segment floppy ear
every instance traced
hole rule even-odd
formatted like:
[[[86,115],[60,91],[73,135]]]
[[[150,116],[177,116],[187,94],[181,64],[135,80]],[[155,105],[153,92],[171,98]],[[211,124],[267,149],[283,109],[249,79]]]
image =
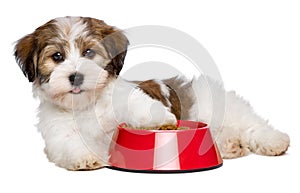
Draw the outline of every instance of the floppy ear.
[[[15,50],[14,55],[17,62],[24,74],[27,78],[28,78],[29,82],[33,82],[35,80],[36,76],[36,66],[34,63],[35,47],[36,47],[34,35],[32,34],[31,34],[24,37],[18,41],[15,47]]]
[[[102,41],[102,43],[106,50],[111,61],[105,68],[105,70],[106,70],[113,75],[119,75],[120,72],[123,66],[129,43],[128,39],[126,37],[121,31],[111,28],[105,31],[104,32],[104,37]]]

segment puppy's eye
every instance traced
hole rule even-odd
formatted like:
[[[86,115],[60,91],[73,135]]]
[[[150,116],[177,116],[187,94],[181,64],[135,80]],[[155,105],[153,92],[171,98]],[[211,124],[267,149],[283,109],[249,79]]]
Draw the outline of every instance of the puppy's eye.
[[[91,49],[88,49],[84,51],[82,55],[85,57],[90,58],[90,59],[95,58],[93,57],[97,54],[96,53],[95,51]]]
[[[58,62],[63,62],[64,61],[64,57],[63,56],[60,52],[57,52],[51,56],[53,60],[53,61]]]

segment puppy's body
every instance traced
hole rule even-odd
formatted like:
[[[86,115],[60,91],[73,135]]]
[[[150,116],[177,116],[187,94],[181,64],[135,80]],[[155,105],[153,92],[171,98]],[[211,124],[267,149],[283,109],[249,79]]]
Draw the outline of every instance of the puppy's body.
[[[265,155],[279,155],[285,152],[289,145],[289,137],[285,134],[275,130],[264,120],[255,114],[249,104],[232,92],[225,92],[226,103],[219,103],[213,100],[212,93],[217,96],[224,94],[224,89],[217,83],[204,76],[191,82],[179,77],[166,80],[151,80],[143,82],[128,82],[117,76],[122,68],[128,42],[125,36],[118,30],[96,19],[76,17],[67,17],[52,20],[39,28],[33,33],[24,37],[17,43],[15,55],[18,62],[25,75],[33,84],[33,92],[40,100],[38,127],[45,141],[45,151],[49,160],[64,168],[74,170],[99,168],[107,163],[109,146],[114,130],[119,123],[124,122],[134,127],[152,127],[167,124],[175,124],[177,119],[188,119],[209,123],[224,158],[232,158],[245,155],[250,151]],[[226,110],[224,116],[217,116],[219,124],[214,124],[216,115],[221,115],[225,107]]]

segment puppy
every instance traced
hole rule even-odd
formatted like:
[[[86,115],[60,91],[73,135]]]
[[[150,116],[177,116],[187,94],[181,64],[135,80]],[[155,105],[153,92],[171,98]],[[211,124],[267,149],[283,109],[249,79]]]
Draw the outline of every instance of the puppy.
[[[133,127],[153,127],[162,125],[175,124],[177,119],[187,119],[209,123],[223,158],[234,158],[246,155],[251,151],[263,155],[281,155],[287,150],[290,142],[288,135],[275,130],[264,120],[255,114],[251,106],[233,92],[227,92],[216,82],[207,77],[202,77],[189,81],[181,77],[176,77],[165,80],[154,80],[129,82],[118,76],[122,68],[129,43],[125,35],[118,29],[108,25],[100,20],[84,17],[64,17],[51,20],[17,42],[15,48],[15,58],[24,74],[33,85],[33,94],[41,100],[38,113],[39,122],[37,126],[45,141],[45,152],[49,160],[59,166],[71,170],[83,170],[96,169],[106,165],[109,157],[108,149],[114,130],[119,123],[124,122]],[[219,103],[212,100],[212,93],[217,97],[223,94],[226,98],[226,103]],[[214,124],[216,117],[221,124]],[[222,108],[227,110],[222,115]]]

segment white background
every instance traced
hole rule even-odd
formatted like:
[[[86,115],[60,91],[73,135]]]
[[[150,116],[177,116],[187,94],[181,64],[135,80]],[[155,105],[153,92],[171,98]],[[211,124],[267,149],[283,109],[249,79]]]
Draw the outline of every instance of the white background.
[[[0,149],[1,157],[0,162],[1,168],[0,175],[1,179],[0,192],[121,192],[160,192],[164,191],[199,192],[299,192],[299,165],[300,161],[299,124],[300,94],[299,90],[300,74],[300,3],[295,0],[269,1],[261,0],[243,1],[239,0],[221,1],[183,1],[179,2],[171,1],[115,1],[111,0],[68,1],[57,0],[45,1],[35,1],[31,0],[23,1],[10,0],[1,5],[1,34],[0,38],[1,58],[1,98],[0,102],[1,120]],[[72,172],[59,168],[48,162],[43,152],[43,140],[34,126],[36,122],[35,114],[37,103],[31,96],[31,87],[22,74],[13,57],[13,43],[26,34],[32,32],[35,28],[53,18],[66,15],[77,16],[89,16],[104,20],[108,23],[123,29],[141,25],[160,25],[172,27],[185,32],[197,39],[209,52],[217,64],[227,89],[233,89],[250,101],[258,113],[269,120],[274,127],[289,134],[291,138],[291,147],[286,155],[278,157],[267,157],[254,155],[232,160],[225,160],[223,167],[210,171],[186,174],[156,175],[120,172],[107,169],[87,172]]]

